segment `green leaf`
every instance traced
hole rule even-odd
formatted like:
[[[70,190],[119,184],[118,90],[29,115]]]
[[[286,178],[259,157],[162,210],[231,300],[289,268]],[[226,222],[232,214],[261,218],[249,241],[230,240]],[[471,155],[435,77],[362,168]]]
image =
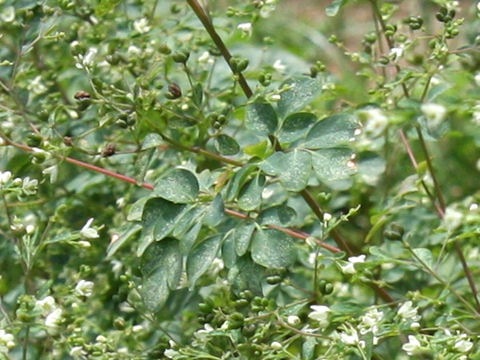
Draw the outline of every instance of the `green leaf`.
[[[254,263],[249,256],[244,256],[239,258],[237,262],[233,268],[229,270],[228,276],[228,280],[232,285],[233,290],[237,293],[241,291],[246,289],[251,290],[254,294],[258,295],[262,295],[262,287],[261,282],[264,275],[264,268]]]
[[[310,360],[314,359],[315,351],[315,347],[317,343],[317,339],[313,337],[307,337],[303,343],[302,346],[302,360]]]
[[[228,184],[225,197],[226,197],[226,201],[233,201],[237,196],[241,188],[244,184],[246,180],[250,173],[257,169],[257,166],[254,164],[246,164],[238,171],[235,174]]]
[[[233,237],[235,244],[235,249],[238,256],[244,256],[248,250],[253,232],[255,229],[255,224],[250,221],[244,221],[234,229],[232,237]]]
[[[255,144],[245,146],[243,149],[244,153],[253,157],[257,157],[261,159],[263,159],[270,155],[273,151],[269,141],[265,140]]]
[[[166,144],[165,143],[160,135],[155,133],[151,133],[147,135],[146,135],[142,143],[141,149],[144,150],[157,147],[161,145]]]
[[[193,87],[192,92],[192,99],[194,103],[197,107],[200,107],[202,103],[203,99],[203,94],[202,83],[198,83]]]
[[[195,283],[208,269],[215,258],[219,249],[221,243],[222,235],[215,235],[203,241],[195,247],[189,255],[187,261],[187,274],[190,284],[190,289],[192,289]]]
[[[331,4],[326,7],[326,15],[332,17],[332,16],[336,16],[341,7],[342,7],[349,1],[347,0],[333,0]]]
[[[187,255],[199,236],[200,231],[202,227],[202,223],[200,222],[196,222],[181,238],[180,247],[181,253]]]
[[[265,181],[265,176],[258,174],[254,178],[249,181],[242,189],[238,198],[238,205],[242,210],[247,211],[251,211],[257,209],[261,205],[262,199],[262,192],[264,187]]]
[[[350,167],[347,165],[351,158],[352,152],[351,150],[343,148],[333,148],[331,149],[322,149],[312,152],[312,158],[313,168],[318,178],[323,182],[327,183],[348,178],[355,172],[355,168]]]
[[[257,219],[257,222],[262,225],[292,226],[291,225],[297,217],[296,211],[292,208],[284,204],[280,205],[271,207],[261,212]]]
[[[224,134],[220,134],[219,136],[215,138],[215,142],[214,143],[216,151],[222,155],[233,155],[237,154],[240,150],[240,147],[236,140],[229,136]]]
[[[140,221],[142,218],[142,216],[146,202],[151,198],[147,196],[148,197],[145,197],[141,198],[131,205],[127,215],[127,221]]]
[[[197,197],[199,190],[199,184],[195,175],[188,170],[179,168],[180,169],[174,169],[168,172],[156,182],[154,193],[158,196],[175,203],[186,203],[193,202]]]
[[[110,243],[107,249],[107,258],[109,258],[115,254],[117,250],[136,234],[143,228],[140,224],[131,224],[131,223],[123,226],[119,231],[121,235],[119,237],[116,241]]]
[[[306,151],[294,149],[296,150],[287,153],[279,152],[274,153],[274,154],[261,163],[260,168],[269,175],[278,176],[283,186],[290,191],[298,192],[304,189],[307,185],[311,174],[312,168],[311,155]]]
[[[193,225],[196,220],[202,215],[203,211],[200,207],[192,206],[185,211],[181,214],[176,222],[175,227],[173,230],[172,235],[176,238],[181,238]]]
[[[274,229],[266,229],[264,230],[257,230],[253,236],[251,248],[252,259],[258,264],[270,268],[283,268],[292,265],[296,259],[296,250],[294,244],[293,239],[284,233]]]
[[[120,0],[100,0],[100,2],[95,8],[95,15],[98,17],[102,17],[114,9],[120,2]]]
[[[290,86],[290,89],[281,94],[281,99],[278,103],[278,109],[280,117],[285,117],[301,110],[320,94],[324,81],[321,77],[313,78],[306,76],[300,76],[302,77],[293,78],[286,81],[281,87]]]
[[[335,147],[347,144],[354,135],[354,131],[359,127],[352,115],[346,114],[335,114],[324,119],[317,123],[308,133],[305,142],[303,142],[303,146],[310,149],[314,149]]]
[[[247,129],[251,130],[259,134],[266,135],[273,134],[277,128],[278,121],[276,113],[272,105],[267,103],[255,102],[247,106],[247,112],[246,125]]]
[[[316,115],[309,113],[295,113],[288,116],[284,121],[278,136],[279,142],[285,142],[289,143],[297,140],[305,136],[311,127],[317,120]]]
[[[168,297],[170,290],[178,286],[181,276],[183,264],[182,257],[179,248],[179,241],[171,238],[160,242],[156,242],[150,245],[146,250],[141,259],[140,269],[142,273],[142,287],[140,292],[147,308],[151,311],[156,312],[163,306]]]
[[[174,228],[180,214],[182,213],[186,206],[184,205],[175,204],[161,198],[151,198],[145,205],[142,218],[142,230],[140,242],[137,251],[137,255],[141,256],[145,250],[153,241],[162,239],[169,235]]]
[[[425,248],[415,248],[417,249],[413,249],[413,253],[430,269],[432,269],[434,264],[434,259],[432,254],[430,250]]]
[[[218,194],[214,199],[208,208],[206,215],[203,219],[203,223],[213,228],[217,226],[225,217],[223,200],[221,194]]]
[[[229,232],[227,236],[224,238],[222,246],[222,258],[226,267],[228,268],[232,268],[235,264],[237,260],[237,255],[235,249],[235,243],[233,235],[233,232]]]

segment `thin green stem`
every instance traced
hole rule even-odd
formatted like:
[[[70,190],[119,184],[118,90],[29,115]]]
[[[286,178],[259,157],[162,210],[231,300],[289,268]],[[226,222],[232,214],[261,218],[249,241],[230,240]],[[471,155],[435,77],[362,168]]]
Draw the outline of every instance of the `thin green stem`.
[[[221,38],[218,34],[209,17],[200,3],[196,0],[187,0],[188,5],[190,6],[198,18],[202,23],[204,27],[219,50],[233,73],[237,75],[239,83],[247,97],[251,97],[253,93],[246,80],[242,73],[234,70],[232,66],[231,61],[232,56],[228,49]]]
[[[413,250],[410,245],[405,241],[403,241],[405,246],[415,259],[421,266],[421,269],[429,274],[442,284],[468,308],[476,317],[480,319],[480,313],[462,296],[454,289],[452,287],[448,282],[443,279],[426,264]]]

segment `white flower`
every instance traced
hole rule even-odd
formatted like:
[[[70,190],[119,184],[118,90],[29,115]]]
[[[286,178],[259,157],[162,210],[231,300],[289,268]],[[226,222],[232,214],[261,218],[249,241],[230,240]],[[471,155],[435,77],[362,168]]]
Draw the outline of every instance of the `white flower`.
[[[70,355],[71,356],[75,358],[83,358],[86,354],[86,353],[81,346],[75,346],[74,348],[73,346],[69,353]]]
[[[397,60],[400,58],[401,58],[404,52],[404,49],[401,47],[395,47],[391,49],[389,55],[391,58],[393,62],[399,61]]]
[[[134,45],[130,45],[127,50],[127,53],[132,56],[139,56],[142,52],[140,48]]]
[[[313,310],[308,316],[309,318],[319,322],[320,327],[326,327],[328,324],[328,314],[330,310],[328,306],[320,305],[313,305],[309,307]]]
[[[370,108],[366,109],[363,109],[357,112],[357,116],[365,123],[364,128],[364,132],[368,135],[375,138],[379,136],[383,133],[386,128],[388,124],[388,120],[381,109],[377,108]]]
[[[269,96],[268,100],[272,102],[277,102],[281,100],[281,95],[279,94],[274,94],[270,96]]]
[[[412,301],[407,301],[401,305],[397,313],[399,317],[403,318],[405,320],[411,320],[415,321],[419,319],[418,313],[418,309],[417,308],[412,306]]]
[[[195,332],[194,335],[197,339],[201,340],[205,340],[208,334],[214,330],[214,328],[209,324],[205,324],[203,329],[201,329]]]
[[[83,65],[87,67],[92,66],[94,58],[98,51],[96,48],[89,48],[84,58],[83,59]]]
[[[132,328],[132,332],[135,333],[141,332],[144,328],[142,325],[134,325]]]
[[[23,192],[27,195],[33,195],[36,193],[38,184],[38,180],[34,179],[30,179],[29,177],[25,177],[23,180],[22,184],[22,188]]]
[[[326,222],[330,221],[332,219],[332,215],[329,213],[324,213],[323,216],[323,220]]]
[[[0,329],[0,354],[3,354],[8,352],[11,348],[15,347],[14,336],[11,334],[2,329]]]
[[[164,351],[164,354],[166,357],[171,359],[178,354],[179,354],[178,351],[172,349],[168,349]]]
[[[62,313],[62,309],[60,308],[56,308],[50,313],[49,313],[45,320],[45,326],[47,327],[47,331],[51,334],[53,334],[57,333],[59,325],[60,325]]]
[[[10,171],[3,171],[5,172],[0,172],[0,184],[5,184],[10,180],[11,176],[12,175]]]
[[[274,69],[281,73],[282,73],[286,70],[286,66],[284,65],[280,59],[278,59],[274,62],[273,67]]]
[[[283,348],[282,347],[281,343],[280,343],[276,341],[275,341],[271,343],[271,348],[275,350],[279,350]]]
[[[477,11],[479,11],[480,13],[480,0],[477,4]]]
[[[204,51],[200,57],[198,58],[198,62],[201,63],[205,63],[212,64],[214,61],[209,52],[208,51]]]
[[[238,24],[237,29],[241,30],[242,32],[242,36],[246,37],[250,37],[251,36],[253,31],[252,24],[251,22],[245,22],[247,23],[242,23]]]
[[[139,33],[141,34],[149,32],[151,29],[151,25],[150,27],[148,21],[146,18],[143,18],[136,20],[133,25],[135,30]]]
[[[43,314],[47,314],[53,311],[56,307],[55,299],[52,296],[48,296],[44,298],[36,301],[35,305],[42,313]]]
[[[107,342],[107,338],[106,337],[102,335],[98,335],[95,340],[96,342],[101,343],[105,343]]]
[[[470,341],[464,339],[460,339],[455,343],[454,348],[459,352],[467,352],[471,350],[473,346],[473,343]]]
[[[299,324],[301,322],[299,317],[295,315],[289,315],[287,318],[287,323],[290,325],[295,326]]]
[[[57,165],[53,165],[49,167],[44,169],[42,172],[43,175],[48,175],[50,179],[50,183],[54,183],[57,179],[58,175],[58,167]]]
[[[84,237],[88,239],[92,239],[100,237],[99,236],[98,231],[93,228],[90,227],[94,219],[92,218],[90,218],[80,231],[80,234]]]
[[[77,284],[75,288],[75,291],[78,295],[88,297],[92,295],[94,283],[90,281],[88,281],[81,279]]]
[[[40,75],[38,75],[32,80],[31,80],[27,86],[27,89],[31,91],[36,94],[40,94],[44,93],[47,89],[42,83],[41,81],[42,79]]]
[[[15,8],[12,6],[6,6],[0,14],[0,19],[7,23],[13,22],[13,21],[15,18]]]
[[[427,104],[422,104],[421,109],[422,112],[425,116],[430,127],[437,127],[444,119],[446,115],[446,109],[443,105],[432,103],[425,103]]]
[[[265,0],[263,3],[263,5],[260,10],[260,15],[262,18],[266,18],[270,16],[272,14],[276,7],[276,4],[277,0]]]
[[[358,256],[349,257],[348,259],[348,263],[342,266],[341,267],[342,272],[345,274],[355,274],[356,270],[354,266],[357,263],[364,263],[365,261],[366,255],[360,255]]]
[[[362,318],[359,326],[361,334],[365,334],[369,332],[371,332],[374,334],[378,332],[378,325],[381,321],[383,318],[384,313],[375,308],[366,313]]]
[[[421,347],[421,345],[419,341],[415,336],[411,335],[409,335],[408,338],[408,343],[404,344],[402,347],[403,350],[410,356],[416,353]]]
[[[480,73],[478,73],[474,76],[474,80],[477,86],[480,86]]]
[[[448,231],[452,231],[459,227],[462,223],[463,219],[463,214],[459,211],[452,207],[447,207],[445,213],[443,220],[443,222]]]
[[[359,340],[358,332],[354,329],[350,329],[350,334],[346,332],[342,332],[338,335],[340,335],[340,340],[346,345],[363,345],[361,344],[365,342]]]

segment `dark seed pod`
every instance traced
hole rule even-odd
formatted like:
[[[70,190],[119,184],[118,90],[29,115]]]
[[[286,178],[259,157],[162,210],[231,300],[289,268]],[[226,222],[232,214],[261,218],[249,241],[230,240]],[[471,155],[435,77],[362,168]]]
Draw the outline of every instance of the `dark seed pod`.
[[[103,148],[102,155],[104,157],[109,157],[115,154],[116,150],[116,148],[115,144],[111,143],[108,143],[104,149]]]
[[[180,86],[176,83],[174,82],[169,84],[168,89],[169,93],[166,94],[167,98],[172,99],[176,99],[182,96],[182,92]]]
[[[91,98],[91,94],[85,91],[81,90],[77,92],[76,92],[74,96],[75,99],[78,100],[90,99]]]
[[[71,147],[73,144],[73,138],[68,136],[65,136],[63,139],[64,144],[67,146]]]

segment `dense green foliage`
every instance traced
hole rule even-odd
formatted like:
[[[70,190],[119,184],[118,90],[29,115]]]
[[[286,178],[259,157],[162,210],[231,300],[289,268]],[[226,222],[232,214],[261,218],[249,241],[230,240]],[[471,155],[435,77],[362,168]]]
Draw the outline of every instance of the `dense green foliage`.
[[[478,191],[480,160],[480,6],[476,3],[445,0],[424,1],[334,0],[323,6],[317,1],[309,18],[292,16],[292,3],[273,0],[240,1],[146,0],[1,0],[0,9],[0,355],[8,359],[409,359],[480,359],[480,309],[475,281],[479,276],[480,195]]]

